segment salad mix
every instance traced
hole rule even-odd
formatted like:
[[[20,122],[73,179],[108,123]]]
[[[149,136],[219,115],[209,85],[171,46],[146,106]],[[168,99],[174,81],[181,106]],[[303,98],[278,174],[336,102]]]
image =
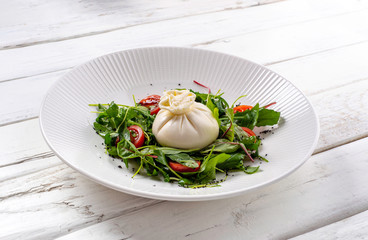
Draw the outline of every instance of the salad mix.
[[[167,144],[160,144],[152,129],[164,111],[160,107],[161,95],[151,95],[141,100],[133,106],[122,105],[112,102],[108,104],[89,104],[96,107],[98,115],[93,125],[95,130],[104,140],[107,154],[124,162],[127,168],[132,161],[136,161],[139,166],[133,177],[144,169],[147,176],[161,176],[165,182],[177,182],[180,186],[194,188],[212,186],[218,186],[218,183],[226,179],[228,171],[242,171],[247,174],[253,174],[259,170],[259,166],[255,167],[248,165],[256,159],[267,161],[264,157],[259,154],[259,148],[262,140],[252,131],[256,127],[277,125],[281,113],[268,108],[275,103],[264,106],[257,104],[253,106],[245,105],[234,105],[238,100],[245,96],[241,96],[231,105],[222,97],[223,93],[218,92],[213,95],[207,86],[208,93],[202,93],[191,90],[178,89],[170,96],[170,101],[184,91],[189,92],[196,104],[203,104],[210,112],[218,126],[216,134],[217,138],[204,147],[198,148],[183,148],[173,147]],[[223,180],[216,180],[216,172],[227,173]],[[193,128],[199,131],[203,127],[198,127],[188,119]],[[172,129],[173,133],[178,132],[189,132],[186,130]],[[202,121],[209,121],[208,118],[201,117]],[[194,82],[204,87],[201,83]],[[160,126],[167,123],[162,122]],[[174,123],[169,126],[176,126]]]

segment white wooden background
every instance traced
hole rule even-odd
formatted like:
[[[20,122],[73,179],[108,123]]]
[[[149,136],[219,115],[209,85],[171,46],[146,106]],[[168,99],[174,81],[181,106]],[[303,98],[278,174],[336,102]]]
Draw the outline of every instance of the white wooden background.
[[[104,1],[88,0],[49,1],[45,0],[0,0],[0,239],[256,239],[368,239],[368,33],[368,0],[212,0],[108,0]],[[90,181],[61,162],[47,146],[41,135],[38,124],[38,113],[43,96],[54,82],[73,67],[92,58],[112,52],[130,48],[156,45],[186,46],[214,50],[243,57],[265,65],[287,78],[308,95],[317,110],[321,126],[320,140],[312,157],[297,171],[281,181],[246,195],[228,199],[205,202],[170,202],[141,198],[114,191]]]

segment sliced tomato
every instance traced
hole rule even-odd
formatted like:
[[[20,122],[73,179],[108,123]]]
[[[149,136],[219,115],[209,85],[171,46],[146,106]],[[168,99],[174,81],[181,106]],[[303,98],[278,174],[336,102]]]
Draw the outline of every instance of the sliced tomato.
[[[139,102],[140,105],[148,107],[154,105],[158,105],[159,102],[161,97],[158,95],[151,95],[143,99]]]
[[[196,168],[191,168],[183,165],[179,163],[170,161],[169,164],[169,165],[174,171],[179,172],[195,172],[199,171],[201,162],[199,161],[195,161],[198,163],[198,167]]]
[[[139,102],[139,104],[146,107],[150,109],[150,114],[153,115],[157,114],[160,110],[160,108],[158,106],[161,97],[158,95],[151,95],[143,99]]]
[[[131,142],[136,146],[134,147],[138,148],[142,146],[143,146],[145,138],[144,136],[144,132],[143,132],[142,128],[136,125],[132,125],[128,127],[128,129],[130,132],[130,136]]]
[[[241,105],[233,108],[234,113],[239,112],[244,112],[244,111],[252,109],[253,107],[249,105]]]
[[[153,108],[150,112],[150,115],[154,115],[158,113],[160,110],[160,108],[158,107]]]
[[[256,136],[256,134],[250,129],[246,127],[241,127],[248,135],[249,136]]]

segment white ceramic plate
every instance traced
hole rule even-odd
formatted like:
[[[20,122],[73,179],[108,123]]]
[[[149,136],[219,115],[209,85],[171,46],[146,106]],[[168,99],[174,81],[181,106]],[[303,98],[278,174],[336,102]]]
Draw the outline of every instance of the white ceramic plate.
[[[264,67],[244,59],[216,52],[189,48],[163,47],[153,47],[123,51],[100,57],[77,67],[61,78],[48,92],[41,108],[40,123],[43,134],[51,149],[68,165],[91,179],[108,187],[127,193],[150,198],[183,201],[192,201],[216,199],[239,195],[274,182],[286,176],[297,169],[310,157],[317,143],[319,132],[318,120],[311,104],[297,88],[284,78]],[[261,106],[276,101],[274,109],[280,111],[283,120],[280,126],[274,133],[267,136],[260,151],[263,155],[267,154],[270,163],[261,163],[261,171],[250,176],[241,172],[230,175],[225,182],[221,183],[221,187],[193,189],[179,187],[177,183],[165,183],[140,174],[132,179],[133,171],[125,168],[122,163],[109,157],[104,153],[103,140],[91,128],[96,115],[90,112],[95,110],[87,105],[91,103],[108,103],[114,100],[118,104],[134,105],[132,95],[139,99],[151,94],[161,94],[166,89],[189,88],[203,92],[207,91],[194,83],[194,79],[208,86],[215,92],[220,89],[225,92],[224,98],[231,103],[240,95],[248,94],[241,102],[251,105],[259,102]]]

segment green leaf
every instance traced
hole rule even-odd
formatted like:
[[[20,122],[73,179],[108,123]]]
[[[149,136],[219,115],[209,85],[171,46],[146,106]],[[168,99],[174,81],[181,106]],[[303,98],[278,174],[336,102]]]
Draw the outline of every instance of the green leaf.
[[[105,108],[102,104],[99,104],[97,105],[98,111],[104,112],[106,110],[106,106]]]
[[[244,171],[245,173],[249,174],[253,174],[259,171],[259,166],[255,167],[254,167],[249,166],[245,168]]]
[[[197,168],[199,166],[197,162],[191,157],[188,154],[184,153],[177,153],[179,154],[171,155],[167,155],[170,159],[185,166],[192,168]]]
[[[156,161],[160,163],[165,166],[168,166],[168,163],[164,153],[163,152],[163,151],[157,149],[152,153],[157,156]]]
[[[221,126],[221,122],[219,118],[219,110],[216,106],[213,111],[213,115],[217,122],[219,126]]]
[[[155,149],[162,151],[164,154],[171,155],[182,153],[188,153],[197,151],[200,149],[189,149],[187,150],[183,149],[179,149],[167,147],[158,147]]]
[[[98,132],[106,132],[110,130],[107,126],[101,125],[100,123],[96,122],[94,122],[94,129]]]
[[[112,136],[111,138],[110,133],[107,133],[104,138],[104,142],[107,146],[111,146],[112,144],[111,145],[112,141]]]
[[[223,153],[209,159],[208,157],[202,164],[200,169],[200,173],[197,176],[197,181],[201,183],[207,183],[215,179],[216,179],[216,166],[218,161],[223,162],[230,158],[230,155]]]
[[[245,112],[237,112],[234,117],[235,119],[235,123],[240,126],[245,127],[246,127],[252,130],[257,123],[259,112],[259,104],[256,104],[252,109],[244,111]]]
[[[178,183],[179,185],[185,187],[183,186],[193,185],[194,183],[190,180],[186,178],[183,178],[179,180]]]
[[[277,124],[280,118],[280,112],[275,111],[270,109],[265,109],[263,108],[259,110],[259,112],[258,119],[256,125],[258,127],[262,126],[273,125]]]
[[[109,122],[108,115],[104,112],[102,113],[100,113],[96,119],[96,122],[101,124],[104,125],[108,124]]]
[[[109,107],[106,111],[107,115],[110,117],[115,117],[117,116],[119,111],[119,107],[113,102],[112,102]]]
[[[243,161],[246,156],[245,154],[241,153],[230,154],[232,156],[224,161],[218,161],[216,167],[223,170],[238,169],[243,169]]]
[[[117,148],[113,146],[108,148],[107,147],[107,151],[110,156],[117,157],[118,156],[117,152]]]
[[[229,128],[230,128],[226,134],[225,138],[226,136],[230,142],[231,140],[231,143],[234,139],[234,123],[233,125],[234,119],[234,114],[233,109],[229,108],[226,111],[226,115],[228,118],[230,122]]]
[[[231,144],[230,145],[229,140],[225,139],[217,139],[214,143],[205,148],[201,153],[210,153],[214,145],[215,147],[213,150],[213,152],[230,153],[236,152],[239,148],[241,146],[237,145]]]
[[[140,157],[141,155],[134,146],[133,144],[132,144],[128,141],[124,139],[122,139],[117,145],[117,152],[119,156],[120,157],[124,159],[128,159]]]
[[[234,128],[235,138],[240,141],[242,141],[244,139],[249,137],[247,133],[240,127],[234,123],[235,124]]]
[[[216,107],[212,101],[209,97],[209,94],[208,97],[206,105],[209,109],[213,112],[215,108]]]
[[[121,129],[123,129],[122,134],[122,136],[125,140],[130,141],[130,132],[125,126]]]

